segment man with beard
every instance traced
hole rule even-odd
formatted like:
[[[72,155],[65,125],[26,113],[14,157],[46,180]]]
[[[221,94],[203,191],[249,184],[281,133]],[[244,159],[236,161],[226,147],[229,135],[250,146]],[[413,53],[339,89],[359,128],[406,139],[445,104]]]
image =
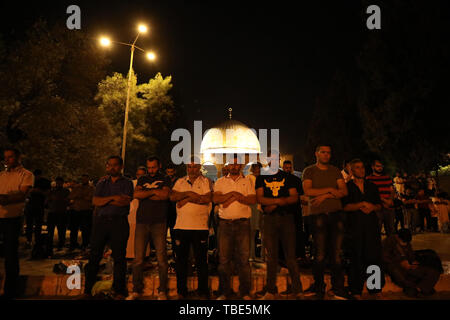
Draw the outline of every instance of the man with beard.
[[[139,205],[136,217],[135,246],[136,257],[133,266],[133,292],[127,299],[131,300],[135,299],[139,299],[144,288],[144,276],[143,278],[144,261],[146,249],[151,239],[155,247],[158,265],[159,279],[158,300],[167,300],[168,265],[166,239],[167,239],[167,210],[170,191],[170,182],[164,175],[160,173],[160,162],[159,158],[153,156],[148,158],[146,162],[147,168],[147,175],[143,176],[138,179],[134,194],[134,198],[139,199]]]
[[[283,171],[279,170],[279,153],[276,151],[271,151],[268,158],[270,169],[256,179],[256,187],[257,201],[262,205],[264,213],[263,236],[264,245],[266,249],[267,272],[266,277],[267,277],[266,294],[260,299],[265,300],[274,300],[279,290],[276,285],[279,247],[280,240],[283,249],[286,263],[292,283],[292,295],[296,298],[302,298],[302,288],[299,271],[295,255],[295,244],[296,240],[295,221],[294,215],[298,213],[298,195],[295,182],[292,176]]]
[[[201,167],[199,159],[192,157],[190,163],[186,163],[187,174],[185,177],[178,179],[173,187],[170,198],[171,201],[176,202],[176,221],[173,232],[173,243],[176,256],[177,291],[180,299],[186,298],[188,293],[187,283],[189,254],[191,245],[192,245],[198,277],[198,296],[205,299],[209,297],[208,280],[208,268],[207,259],[209,230],[208,225],[210,206],[212,199],[211,181],[206,177],[202,176],[200,169]]]
[[[350,163],[353,179],[347,182],[348,195],[342,199],[344,207],[344,211],[349,212],[348,216],[351,236],[351,259],[349,279],[349,283],[351,294],[356,299],[361,299],[364,284],[369,276],[366,274],[367,266],[374,265],[381,267],[382,263],[381,254],[381,236],[378,221],[377,213],[381,208],[381,201],[377,186],[365,179],[365,168],[363,162],[358,159],[354,159]],[[379,297],[382,289],[368,289],[370,294],[375,294]],[[384,275],[382,274],[381,279],[384,285]]]
[[[393,182],[390,176],[384,174],[384,166],[380,160],[374,160],[372,163],[372,168],[373,174],[365,178],[374,183],[378,188],[379,193],[382,201],[382,205],[381,210],[378,211],[378,216],[380,228],[384,225],[385,232],[387,236],[391,235],[394,231],[395,214],[393,201],[394,197]]]
[[[86,273],[85,296],[90,296],[99,270],[99,264],[103,256],[105,246],[108,242],[112,250],[112,255],[114,262],[114,273],[113,290],[116,299],[123,299],[127,296],[126,275],[126,248],[129,232],[128,216],[133,193],[133,182],[122,175],[123,161],[121,157],[117,156],[112,156],[108,158],[106,165],[107,176],[103,178],[97,183],[93,199],[93,205],[97,207],[96,214],[93,221],[93,230],[91,240],[91,248],[88,265],[86,267]]]
[[[303,182],[303,188],[305,195],[309,196],[309,205],[312,223],[314,248],[314,262],[313,267],[314,283],[305,292],[305,296],[314,296],[318,299],[323,299],[325,292],[324,272],[326,263],[325,258],[327,254],[327,249],[329,243],[330,245],[328,255],[330,257],[332,289],[329,291],[329,295],[337,299],[347,299],[348,295],[344,289],[344,274],[342,258],[341,256],[344,237],[344,214],[342,210],[341,198],[347,196],[347,188],[344,180],[338,168],[330,165],[331,151],[331,147],[327,145],[319,145],[316,149],[315,155],[317,160],[315,164],[305,168],[302,176]]]

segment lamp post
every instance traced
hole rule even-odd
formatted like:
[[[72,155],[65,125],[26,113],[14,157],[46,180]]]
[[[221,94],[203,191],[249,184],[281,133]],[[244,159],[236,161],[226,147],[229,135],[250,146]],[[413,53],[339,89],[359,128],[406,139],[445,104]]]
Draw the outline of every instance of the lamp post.
[[[124,164],[125,169],[125,160],[126,144],[128,121],[129,105],[131,85],[131,77],[133,62],[134,54],[134,50],[137,49],[145,53],[147,51],[135,45],[141,33],[146,33],[148,28],[144,25],[138,25],[138,33],[135,39],[132,44],[115,41],[111,41],[109,38],[105,37],[100,38],[100,44],[103,46],[110,46],[111,42],[123,45],[130,46],[131,55],[130,56],[130,62],[128,75],[127,86],[127,92],[124,121],[122,145],[121,154]],[[147,52],[146,57],[150,60],[154,60],[157,58],[153,52]]]

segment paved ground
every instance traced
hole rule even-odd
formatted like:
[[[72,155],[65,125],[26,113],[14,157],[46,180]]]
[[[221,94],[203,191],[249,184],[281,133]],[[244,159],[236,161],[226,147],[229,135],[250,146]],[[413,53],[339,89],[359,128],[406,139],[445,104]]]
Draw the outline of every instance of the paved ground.
[[[86,263],[87,259],[86,253],[76,250],[70,253],[67,248],[56,253],[52,259],[36,260],[30,260],[30,250],[23,247],[24,241],[22,238],[21,251],[20,249],[21,257],[20,261],[21,267],[21,275],[28,276],[54,276],[53,268],[55,264],[64,261],[74,261]],[[434,249],[440,256],[443,262],[445,275],[450,275],[450,234],[429,233],[418,234],[413,237],[413,247],[415,250],[428,249]],[[406,297],[402,293],[394,292],[385,292],[385,298],[391,300],[410,300]],[[146,268],[146,275],[157,274],[156,262],[155,259],[149,259]],[[264,263],[252,263],[253,275],[264,274],[266,267]],[[434,300],[442,300],[440,299],[450,300],[450,287],[449,290],[444,292],[439,292],[431,298]],[[32,299],[56,299],[64,300],[73,298],[61,296],[39,296]],[[303,275],[311,274],[310,268],[300,268]],[[108,274],[108,258],[101,261],[107,265],[103,272],[104,274]],[[0,273],[3,273],[4,264],[2,258],[0,258]],[[154,297],[146,297],[146,299],[151,299]],[[282,273],[287,272],[283,268]],[[131,260],[128,266],[131,267]],[[286,299],[284,296],[279,299]],[[172,269],[170,273],[174,273]]]

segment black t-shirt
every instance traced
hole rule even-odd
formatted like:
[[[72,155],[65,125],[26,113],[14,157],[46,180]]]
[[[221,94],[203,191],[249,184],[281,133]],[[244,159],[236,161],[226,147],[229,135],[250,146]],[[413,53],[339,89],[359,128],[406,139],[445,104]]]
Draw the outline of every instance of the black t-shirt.
[[[293,188],[297,189],[298,183],[293,177],[293,175],[287,173],[280,170],[276,174],[272,175],[261,175],[257,177],[256,182],[255,189],[263,188],[264,193],[264,197],[270,198],[274,198],[289,197],[289,189]],[[297,209],[297,204],[285,206],[282,207],[278,206],[271,214],[295,213]]]
[[[148,224],[163,223],[167,222],[168,200],[152,200],[147,198],[143,200],[139,200],[139,205],[136,217],[136,223],[143,224]],[[171,184],[169,179],[158,172],[155,176],[146,175],[139,178],[137,182],[137,186],[141,186],[146,191],[154,189],[160,189],[160,190],[164,187],[170,187]]]
[[[353,180],[349,180],[351,181],[347,182],[348,195],[342,199],[343,206],[349,204],[361,202],[365,201],[375,205],[377,204],[381,204],[381,199],[379,194],[378,187],[373,183],[364,179],[364,193],[361,193],[359,187],[355,184]]]

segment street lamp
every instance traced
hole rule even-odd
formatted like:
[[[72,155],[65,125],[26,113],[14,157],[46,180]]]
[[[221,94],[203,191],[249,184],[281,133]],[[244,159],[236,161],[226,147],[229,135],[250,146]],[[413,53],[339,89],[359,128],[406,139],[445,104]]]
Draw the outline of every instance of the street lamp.
[[[138,27],[138,33],[133,43],[132,44],[115,41],[113,41],[106,37],[101,37],[99,40],[101,46],[107,47],[111,45],[111,43],[117,43],[123,45],[130,46],[131,48],[130,64],[129,69],[127,87],[127,93],[124,124],[123,131],[122,149],[121,156],[123,161],[125,165],[125,154],[126,146],[127,130],[128,120],[129,106],[131,83],[131,75],[133,62],[134,52],[135,48],[145,53],[147,58],[152,61],[156,59],[156,55],[152,52],[147,52],[143,49],[135,45],[141,33],[147,33],[147,27],[141,23]]]

